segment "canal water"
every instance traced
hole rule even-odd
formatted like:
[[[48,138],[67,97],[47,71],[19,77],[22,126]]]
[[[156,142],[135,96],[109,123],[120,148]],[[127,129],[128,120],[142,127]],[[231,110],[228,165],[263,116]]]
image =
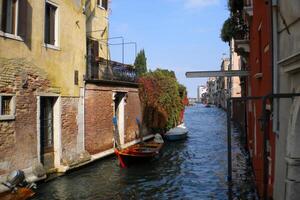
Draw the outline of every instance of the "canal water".
[[[185,123],[189,130],[189,136],[186,140],[177,142],[166,142],[161,154],[159,158],[149,163],[135,165],[125,169],[119,167],[117,159],[112,156],[83,168],[40,185],[35,200],[75,200],[138,199],[192,199],[207,200],[217,199],[219,200],[228,199],[227,168],[226,113],[222,110],[214,107],[210,108],[205,108],[202,104],[186,108],[185,117]],[[233,136],[233,176],[234,182],[233,187],[234,199],[257,199],[253,189],[252,174],[247,161],[247,154],[242,150],[241,145],[242,140],[238,131],[234,131]]]

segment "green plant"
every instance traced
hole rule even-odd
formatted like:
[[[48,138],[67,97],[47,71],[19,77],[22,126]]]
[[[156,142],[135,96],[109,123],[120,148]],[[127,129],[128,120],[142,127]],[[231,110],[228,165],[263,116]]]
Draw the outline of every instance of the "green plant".
[[[241,13],[239,12],[233,14],[226,20],[225,21],[221,30],[221,32],[220,36],[223,42],[230,42],[231,39],[244,39],[246,35],[248,32],[248,28],[244,21]]]
[[[147,72],[147,58],[146,58],[144,49],[142,50],[138,53],[138,54],[135,59],[134,65],[138,76],[141,76]]]
[[[147,127],[157,131],[164,131],[169,129],[177,125],[181,120],[181,114],[184,108],[183,100],[186,96],[186,88],[178,83],[174,72],[166,70],[160,69],[154,70],[156,71],[146,73],[141,77],[139,79],[140,86],[139,91],[140,98],[143,106],[143,121]]]
[[[228,0],[228,7],[231,13],[235,13],[240,12],[243,10],[244,6],[244,0]]]

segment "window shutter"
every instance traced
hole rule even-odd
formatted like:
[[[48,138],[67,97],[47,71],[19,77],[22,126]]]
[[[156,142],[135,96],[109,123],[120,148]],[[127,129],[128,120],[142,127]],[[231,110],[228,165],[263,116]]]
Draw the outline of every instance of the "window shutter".
[[[107,11],[108,7],[108,0],[102,0],[102,4],[104,5],[102,5]]]
[[[19,0],[19,5],[18,22],[18,35],[24,39],[25,40],[27,36],[28,18],[27,19],[28,5],[28,0]]]
[[[99,54],[99,42],[97,41],[93,41],[93,56],[95,61],[98,60]]]
[[[52,6],[50,6],[50,44],[55,45],[55,16],[56,8],[55,8]]]
[[[2,12],[1,27],[0,27],[2,31],[4,31],[5,33],[6,28],[6,24],[7,18],[6,20],[7,14],[7,1],[5,0],[3,1],[2,10],[0,12]]]

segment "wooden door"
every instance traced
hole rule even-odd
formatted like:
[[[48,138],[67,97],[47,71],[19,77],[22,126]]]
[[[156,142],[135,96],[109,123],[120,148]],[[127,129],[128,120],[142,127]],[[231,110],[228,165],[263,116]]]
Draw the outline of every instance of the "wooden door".
[[[54,139],[53,135],[54,131],[53,120],[54,115],[53,114],[54,98],[50,97],[43,97],[41,98],[40,109],[40,121],[41,151],[41,161],[47,171],[48,170],[54,167]]]

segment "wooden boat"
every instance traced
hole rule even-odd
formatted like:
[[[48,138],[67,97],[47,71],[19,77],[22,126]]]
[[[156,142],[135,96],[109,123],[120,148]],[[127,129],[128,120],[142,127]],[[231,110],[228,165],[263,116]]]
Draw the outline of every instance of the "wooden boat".
[[[126,167],[132,163],[142,162],[146,162],[151,160],[156,157],[159,153],[163,145],[163,143],[157,143],[153,141],[149,141],[151,142],[144,142],[131,146],[127,148],[119,150],[116,147],[115,152],[119,159],[121,167]]]
[[[3,182],[2,185],[3,185],[9,189],[10,190],[3,193],[0,193],[0,199],[3,200],[24,200],[28,199],[34,195],[35,193],[32,188],[36,188],[36,185],[33,183],[28,183],[25,178],[25,173],[21,170],[14,170],[16,171],[12,171],[7,177],[7,178],[6,182]]]
[[[152,159],[158,155],[163,145],[163,140],[160,134],[156,134],[153,141],[145,142],[144,143],[143,139],[141,135],[141,142],[132,146],[122,149],[120,143],[117,139],[115,141],[115,153],[117,156],[119,160],[120,165],[124,168],[128,166],[130,163],[137,162],[143,162],[148,161]],[[114,132],[116,137],[114,138],[118,138],[118,125],[116,117],[113,118],[113,123],[115,128]],[[140,132],[141,130],[141,125],[140,120],[136,119]]]
[[[188,129],[182,124],[177,127],[170,129],[164,136],[166,140],[173,141],[181,140],[187,138]]]
[[[24,188],[19,188],[16,192],[12,193],[11,191],[8,191],[0,194],[0,199],[3,200],[25,200],[30,198],[35,194],[30,188],[22,187]]]

